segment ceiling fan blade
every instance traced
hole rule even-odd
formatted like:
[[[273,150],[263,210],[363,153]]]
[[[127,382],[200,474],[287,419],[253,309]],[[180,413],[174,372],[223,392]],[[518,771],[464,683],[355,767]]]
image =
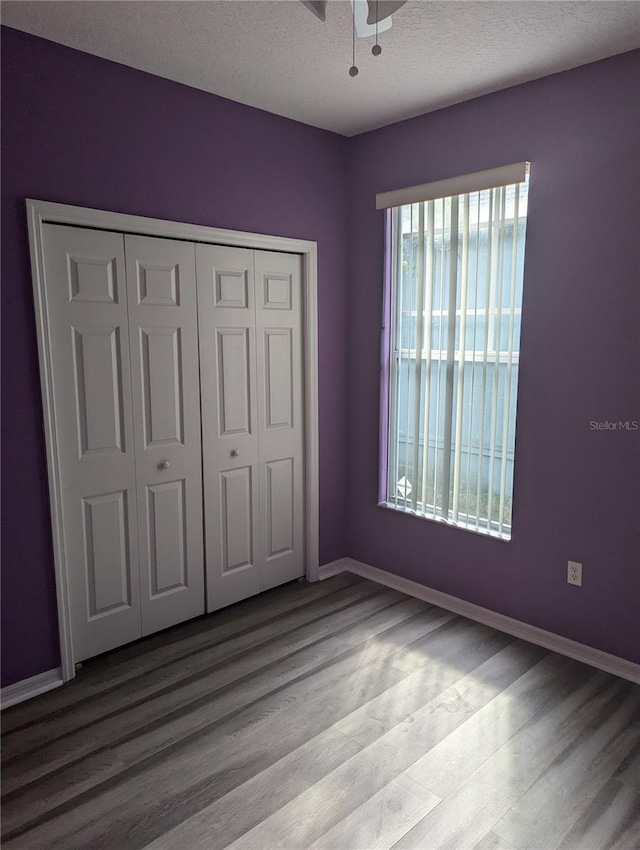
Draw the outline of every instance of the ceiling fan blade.
[[[302,3],[317,17],[324,22],[326,21],[327,0],[301,0]]]
[[[383,20],[389,17],[405,4],[407,0],[368,0],[368,9],[367,24],[374,24]]]

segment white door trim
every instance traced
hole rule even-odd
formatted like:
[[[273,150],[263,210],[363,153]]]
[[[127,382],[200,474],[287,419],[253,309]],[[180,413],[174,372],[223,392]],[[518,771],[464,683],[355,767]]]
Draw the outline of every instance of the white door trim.
[[[319,560],[318,426],[318,337],[317,314],[317,242],[236,231],[98,210],[51,202],[27,199],[26,204],[38,342],[48,473],[60,643],[62,678],[66,682],[75,676],[75,665],[72,648],[67,575],[63,533],[57,427],[55,419],[49,325],[44,270],[43,226],[46,222],[200,242],[301,254],[303,270],[303,286],[305,449],[305,531],[306,577],[310,582],[318,580]]]

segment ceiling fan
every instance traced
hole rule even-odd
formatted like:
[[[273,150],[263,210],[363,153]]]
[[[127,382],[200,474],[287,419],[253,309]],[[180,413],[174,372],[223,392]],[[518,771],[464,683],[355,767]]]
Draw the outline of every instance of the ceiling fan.
[[[387,30],[391,27],[391,15],[405,4],[407,0],[351,0],[354,15],[355,29],[358,37],[368,37]],[[302,0],[300,1],[322,21],[326,21],[328,0]]]
[[[390,29],[392,24],[391,19],[392,14],[405,4],[407,0],[351,0],[352,12],[352,64],[349,70],[349,74],[352,78],[358,75],[359,70],[356,64],[356,35],[361,38],[375,36],[375,43],[371,51],[374,56],[380,56],[382,49],[378,42],[379,33]],[[300,0],[317,17],[322,21],[326,22],[328,0]]]

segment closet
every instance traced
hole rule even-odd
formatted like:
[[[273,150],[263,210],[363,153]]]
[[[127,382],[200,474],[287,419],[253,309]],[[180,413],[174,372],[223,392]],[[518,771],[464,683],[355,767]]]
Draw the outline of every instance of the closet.
[[[57,439],[48,459],[58,480],[61,506],[61,536],[57,548],[64,560],[73,657],[79,661],[304,574],[304,427],[301,256],[46,223],[41,226],[48,338],[39,341],[47,353]]]

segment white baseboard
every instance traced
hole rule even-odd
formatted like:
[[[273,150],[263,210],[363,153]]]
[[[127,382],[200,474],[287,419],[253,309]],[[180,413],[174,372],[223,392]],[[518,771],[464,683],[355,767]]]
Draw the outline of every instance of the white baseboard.
[[[342,558],[340,559],[326,564],[319,567],[318,574],[318,579],[321,581],[342,573],[348,571],[354,572],[349,565],[356,562],[349,558]]]
[[[0,694],[0,704],[2,709],[4,709],[44,693],[57,687],[63,684],[62,671],[61,667],[44,672],[2,688]]]
[[[321,580],[347,571],[399,591],[488,626],[633,682],[640,684],[640,665],[499,613],[374,567],[351,558],[344,558],[320,567],[319,576]]]

